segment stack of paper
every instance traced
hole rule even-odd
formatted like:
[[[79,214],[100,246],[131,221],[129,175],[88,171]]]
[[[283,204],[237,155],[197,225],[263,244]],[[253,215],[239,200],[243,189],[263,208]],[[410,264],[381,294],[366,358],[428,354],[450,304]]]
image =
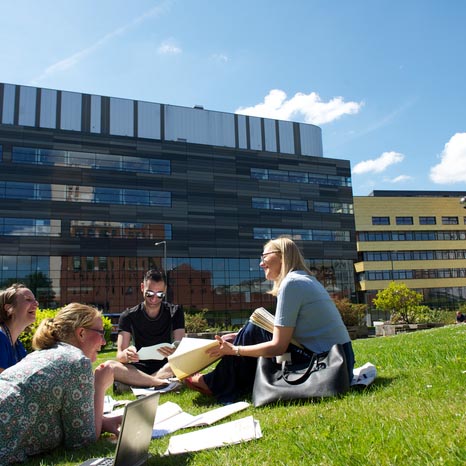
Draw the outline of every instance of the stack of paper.
[[[218,340],[183,337],[175,352],[168,357],[168,362],[173,372],[178,379],[181,380],[197,372],[202,370],[218,360],[221,356],[215,357],[210,356],[206,351],[209,349],[219,345]]]

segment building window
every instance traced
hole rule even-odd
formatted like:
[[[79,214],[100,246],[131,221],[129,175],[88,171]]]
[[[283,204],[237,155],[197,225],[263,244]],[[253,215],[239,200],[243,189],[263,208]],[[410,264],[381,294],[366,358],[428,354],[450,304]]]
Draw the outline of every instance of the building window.
[[[0,198],[11,199],[46,200],[77,202],[102,203],[158,206],[165,207],[171,207],[171,193],[162,191],[155,191],[144,189],[139,190],[131,189],[68,185],[10,182],[0,182]]]
[[[419,224],[422,225],[435,225],[436,223],[436,217],[434,216],[420,216],[419,219]]]
[[[396,220],[396,224],[399,225],[413,225],[413,217],[407,216],[402,216],[398,217],[397,215]]]
[[[13,147],[12,152],[12,161],[15,163],[26,163],[38,165],[47,165],[64,166],[104,170],[110,170],[139,173],[146,173],[167,175],[171,173],[171,162],[167,160],[151,157],[147,158],[100,153],[37,148],[19,147]]]
[[[295,200],[282,199],[270,198],[257,198],[253,197],[252,200],[252,207],[258,209],[278,210],[285,211],[307,211],[307,201]]]
[[[445,225],[457,225],[459,224],[458,217],[454,216],[442,216],[442,224]]]
[[[353,214],[353,204],[346,203],[328,202],[319,202],[315,201],[313,204],[315,212],[325,213],[340,214]]]
[[[387,216],[379,217],[381,216],[375,216],[377,217],[372,217],[372,225],[390,225],[390,218]]]
[[[251,179],[281,181],[295,183],[304,183],[333,186],[344,186],[351,187],[351,178],[342,176],[332,175],[315,174],[311,173],[282,170],[252,168],[250,173]]]
[[[345,230],[312,230],[294,229],[264,228],[253,228],[254,239],[273,239],[285,235],[290,237],[294,240],[303,241],[319,241],[328,242],[335,241],[350,242],[350,232]]]

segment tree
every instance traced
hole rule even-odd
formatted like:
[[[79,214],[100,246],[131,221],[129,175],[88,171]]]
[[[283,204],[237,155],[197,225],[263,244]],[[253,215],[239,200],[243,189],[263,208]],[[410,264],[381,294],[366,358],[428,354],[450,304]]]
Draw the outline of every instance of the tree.
[[[417,310],[421,308],[420,305],[423,299],[422,294],[410,289],[403,282],[391,282],[389,286],[386,289],[378,291],[377,295],[373,302],[377,310],[386,311],[391,312],[391,321],[394,323],[398,322],[411,323],[416,319]]]

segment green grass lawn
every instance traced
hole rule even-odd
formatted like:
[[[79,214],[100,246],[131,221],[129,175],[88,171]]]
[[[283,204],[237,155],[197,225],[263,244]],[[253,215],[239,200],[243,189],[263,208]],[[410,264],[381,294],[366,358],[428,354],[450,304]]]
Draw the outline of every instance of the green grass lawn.
[[[465,351],[466,325],[457,325],[394,336],[358,340],[353,342],[358,366],[370,361],[377,366],[378,376],[374,384],[364,391],[352,391],[343,397],[315,403],[280,404],[256,409],[251,407],[220,423],[252,414],[260,422],[263,437],[256,441],[185,455],[166,457],[162,456],[167,447],[169,437],[152,441],[150,450],[153,456],[148,465],[251,466],[274,465],[466,465],[466,355]],[[72,451],[60,450],[25,463],[29,465],[75,465],[92,456],[104,456],[113,454],[115,446],[103,437],[94,446]],[[183,390],[181,392],[161,395],[160,402],[174,401],[190,414],[198,414],[218,406],[210,399],[193,391]],[[114,356],[113,351],[100,354],[103,361]],[[134,398],[129,396],[116,398]]]

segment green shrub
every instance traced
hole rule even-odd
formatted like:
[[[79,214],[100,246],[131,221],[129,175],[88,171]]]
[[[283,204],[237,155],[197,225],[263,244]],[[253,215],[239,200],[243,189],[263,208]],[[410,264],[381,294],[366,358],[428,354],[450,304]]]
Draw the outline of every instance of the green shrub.
[[[19,337],[25,348],[27,352],[32,352],[32,342],[33,336],[39,325],[42,320],[55,317],[60,308],[56,309],[49,309],[37,310],[36,314],[36,318],[35,322],[26,329]],[[111,320],[107,317],[102,316],[103,325],[105,333],[105,337],[107,344],[111,342],[110,335],[111,337],[112,325]]]
[[[187,333],[197,333],[204,332],[208,330],[208,323],[205,317],[205,311],[198,311],[194,312],[188,311],[185,314],[185,329]]]
[[[352,326],[363,325],[365,322],[365,317],[367,309],[367,304],[355,304],[350,302],[348,298],[339,299],[335,298],[334,300],[335,304],[341,315],[344,323],[347,326]]]

